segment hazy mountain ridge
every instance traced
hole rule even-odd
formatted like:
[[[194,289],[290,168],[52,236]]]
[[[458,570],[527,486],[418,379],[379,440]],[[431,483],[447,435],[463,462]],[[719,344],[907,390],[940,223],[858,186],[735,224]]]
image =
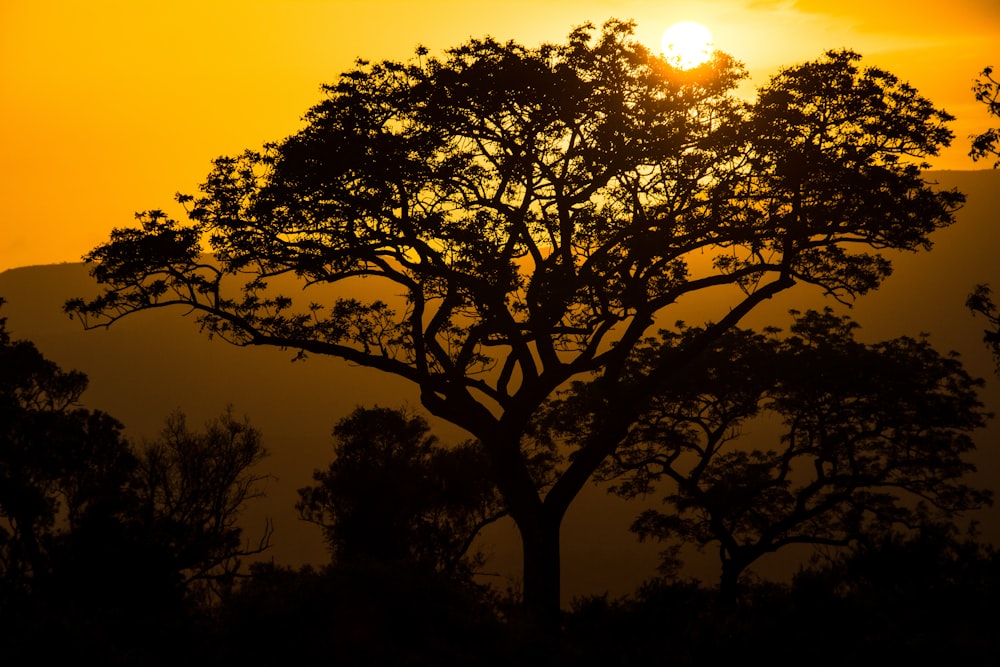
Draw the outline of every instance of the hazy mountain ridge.
[[[312,470],[325,464],[331,456],[330,433],[334,422],[358,404],[395,406],[405,402],[418,407],[417,391],[403,380],[333,359],[313,356],[301,363],[291,363],[294,352],[268,348],[236,348],[200,334],[190,318],[180,317],[180,308],[149,312],[120,321],[109,330],[85,331],[61,311],[66,298],[96,293],[97,288],[82,263],[17,268],[0,273],[0,296],[8,300],[1,312],[15,338],[32,340],[45,355],[62,366],[87,372],[91,382],[84,399],[86,407],[104,410],[124,422],[128,436],[138,439],[156,434],[168,412],[180,407],[195,425],[220,413],[230,403],[262,430],[271,455],[268,464],[278,479],[270,485],[267,505],[255,507],[246,525],[251,537],[266,515],[274,516],[276,528],[274,557],[277,562],[320,564],[325,558],[319,530],[296,519],[293,507],[296,489],[309,483]],[[873,340],[928,332],[937,349],[958,351],[971,373],[988,379],[981,397],[991,411],[1000,412],[1000,381],[992,373],[992,360],[981,344],[983,324],[964,309],[964,299],[975,283],[990,282],[1000,291],[1000,264],[995,260],[1000,243],[1000,171],[929,172],[928,177],[944,188],[956,187],[969,197],[954,226],[936,233],[932,252],[897,255],[895,272],[882,289],[859,300],[851,314],[862,326],[861,337]],[[590,487],[571,509],[564,523],[564,594],[595,593],[608,589],[621,594],[654,572],[657,545],[639,545],[625,529],[637,509]],[[787,310],[837,305],[808,288],[799,287],[781,295],[747,320],[747,325],[788,325]],[[979,483],[1000,492],[1000,428],[996,422],[978,435]],[[496,570],[513,573],[518,566],[516,539],[510,527],[500,527],[490,535],[497,544]],[[1000,544],[1000,509],[979,513],[987,536]],[[435,422],[435,432],[447,443],[466,437],[457,429]]]

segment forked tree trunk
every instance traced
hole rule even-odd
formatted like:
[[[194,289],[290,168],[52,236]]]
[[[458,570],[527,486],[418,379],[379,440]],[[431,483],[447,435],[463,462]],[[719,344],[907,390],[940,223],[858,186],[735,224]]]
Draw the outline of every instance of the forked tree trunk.
[[[508,513],[517,526],[522,544],[522,558],[523,610],[529,632],[540,639],[558,633],[561,624],[560,585],[560,525],[566,509],[562,506],[547,504],[539,495],[537,486],[526,466],[520,450],[520,439],[525,425],[518,424],[504,433],[491,424],[479,429],[475,428],[479,424],[472,424],[466,429],[477,435],[483,443],[490,458],[492,476],[504,500]]]

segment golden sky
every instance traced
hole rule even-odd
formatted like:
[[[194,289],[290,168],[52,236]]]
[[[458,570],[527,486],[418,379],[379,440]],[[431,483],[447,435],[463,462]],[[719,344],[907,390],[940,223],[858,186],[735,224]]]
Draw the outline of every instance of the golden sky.
[[[425,0],[173,0],[154,4],[129,0],[0,0],[0,269],[77,260],[117,226],[131,225],[134,211],[161,207],[176,217],[182,214],[171,198],[176,191],[194,192],[216,156],[235,153],[294,133],[304,112],[320,99],[319,84],[332,81],[357,58],[406,60],[421,43],[435,52],[484,34],[533,45],[543,41],[562,41],[573,27],[588,21],[599,25],[611,17],[636,20],[638,38],[655,48],[665,27],[679,20],[701,21],[715,34],[716,45],[746,63],[756,84],[763,83],[777,67],[815,58],[828,48],[850,47],[864,54],[866,63],[889,69],[956,116],[956,143],[933,166],[948,169],[984,168],[968,159],[968,135],[986,128],[991,121],[969,92],[975,75],[987,64],[1000,65],[1000,2],[996,0],[737,0],[512,0],[502,3]]]

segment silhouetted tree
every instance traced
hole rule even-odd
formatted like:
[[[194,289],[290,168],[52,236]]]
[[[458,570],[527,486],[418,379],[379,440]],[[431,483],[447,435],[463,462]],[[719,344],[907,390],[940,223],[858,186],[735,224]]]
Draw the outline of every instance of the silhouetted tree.
[[[29,594],[51,577],[56,551],[64,549],[69,536],[104,516],[116,515],[129,505],[129,495],[122,492],[137,462],[121,434],[121,425],[105,413],[83,409],[77,404],[87,385],[87,377],[79,371],[64,371],[42,355],[30,341],[13,340],[6,328],[6,318],[0,317],[0,587],[0,599]]]
[[[1000,374],[1000,313],[993,301],[991,287],[986,284],[979,284],[967,298],[966,305],[975,315],[983,316],[987,321],[988,325],[983,334],[983,341],[993,354],[997,373]]]
[[[966,305],[975,314],[985,317],[989,326],[984,332],[984,342],[994,355],[997,373],[1000,374],[1000,314],[993,302],[991,289],[986,283],[977,286],[967,299]],[[993,71],[992,67],[985,67],[973,89],[977,101],[985,104],[990,114],[1000,120],[1000,82],[992,76]],[[998,158],[993,167],[1000,167],[1000,128],[991,128],[974,137],[970,155],[974,161],[989,156]]]
[[[181,574],[183,586],[189,594],[212,597],[230,588],[245,558],[269,549],[272,531],[269,521],[257,541],[243,541],[243,529],[237,524],[247,501],[263,495],[262,482],[268,477],[256,471],[257,464],[267,455],[259,431],[252,427],[248,419],[235,420],[230,407],[218,418],[207,422],[202,433],[188,429],[184,414],[177,412],[169,416],[159,438],[145,445],[139,456],[139,463],[132,481],[137,498],[137,513],[143,532],[170,553],[173,570]]]
[[[386,563],[408,561],[445,574],[469,577],[485,560],[480,552],[469,553],[474,540],[483,528],[505,515],[498,493],[486,474],[486,459],[480,447],[472,441],[451,449],[440,446],[424,419],[404,411],[378,407],[358,408],[335,426],[335,459],[325,471],[315,471],[313,477],[318,485],[302,488],[297,506],[301,517],[322,527],[335,561],[360,562],[371,560]]]
[[[986,106],[989,113],[996,118],[1000,120],[1000,82],[993,75],[993,67],[985,67],[973,87],[975,99]],[[973,137],[970,155],[974,160],[990,157],[998,158],[993,167],[1000,167],[1000,128],[989,128],[982,133]]]
[[[303,131],[261,150],[218,159],[198,198],[179,194],[192,223],[182,226],[159,210],[140,214],[138,228],[120,229],[86,257],[105,292],[91,301],[71,300],[65,307],[89,326],[106,326],[135,312],[177,304],[195,315],[205,331],[239,345],[270,345],[336,357],[408,379],[419,387],[421,402],[430,412],[467,430],[484,446],[493,478],[523,539],[525,605],[542,624],[553,626],[559,614],[559,530],[563,516],[578,492],[627,431],[642,398],[675,374],[757,305],[798,282],[815,285],[843,300],[874,289],[890,271],[879,249],[926,249],[930,232],[951,222],[961,194],[930,189],[920,176],[924,158],[950,142],[949,116],[885,70],[858,67],[859,55],[843,50],[779,72],[749,104],[734,94],[746,71],[725,53],[693,70],[678,70],[632,39],[632,24],[609,20],[597,36],[589,24],[573,31],[565,44],[531,47],[476,38],[436,59],[419,50],[417,62],[364,63],[324,88],[328,97],[309,111]],[[611,405],[589,440],[543,481],[534,477],[522,439],[536,411],[564,382],[600,371]],[[707,291],[720,295],[716,320],[637,383],[623,384],[623,366],[635,345],[673,304]],[[325,305],[293,299],[268,286],[279,277],[297,278],[302,286],[333,285],[353,295]],[[207,239],[215,258],[202,258],[202,239]],[[376,297],[357,290],[362,286],[380,289]]]
[[[991,493],[968,486],[962,479],[976,468],[965,459],[975,446],[970,434],[988,418],[976,394],[983,381],[971,378],[955,356],[940,355],[925,338],[903,337],[869,345],[854,339],[856,324],[846,317],[812,311],[796,315],[788,337],[773,329],[761,334],[734,328],[667,386],[652,396],[624,442],[600,472],[606,478],[618,480],[613,490],[628,498],[665,490],[666,511],[646,510],[632,526],[639,535],[674,543],[717,544],[721,563],[721,595],[727,601],[737,597],[740,573],[762,556],[791,544],[846,546],[888,525],[921,526],[931,510],[946,517],[990,503]],[[589,386],[580,384],[575,393],[551,406],[554,430],[569,438],[578,437],[604,408],[601,392],[593,402]],[[683,328],[642,345],[629,373],[640,379],[667,354],[701,332]],[[769,416],[780,420],[783,432],[770,444],[743,436],[744,431],[767,431],[768,423],[751,420]]]
[[[27,341],[13,340],[0,317],[0,642],[8,659],[48,662],[69,658],[99,657],[103,664],[150,664],[154,653],[165,664],[184,652],[195,616],[217,584],[229,582],[236,571],[239,557],[266,547],[268,532],[258,545],[242,545],[236,520],[246,501],[257,493],[251,468],[263,455],[259,435],[247,424],[234,421],[228,412],[201,433],[187,431],[182,415],[171,416],[160,439],[143,448],[134,448],[121,436],[122,425],[104,413],[79,407],[88,379],[80,371],[63,371]]]

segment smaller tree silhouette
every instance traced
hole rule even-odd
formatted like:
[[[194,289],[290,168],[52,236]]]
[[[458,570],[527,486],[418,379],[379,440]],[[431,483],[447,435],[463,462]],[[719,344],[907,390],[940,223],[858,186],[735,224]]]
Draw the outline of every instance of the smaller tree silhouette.
[[[979,284],[967,298],[966,305],[974,314],[984,316],[989,324],[984,333],[984,344],[992,351],[996,364],[996,372],[1000,375],[1000,313],[993,301],[990,286],[986,284]],[[988,112],[994,117],[1000,120],[1000,81],[993,77],[993,67],[985,67],[973,88],[976,100],[986,105]],[[994,168],[1000,167],[1000,128],[989,128],[979,135],[974,136],[970,155],[974,161],[991,156],[998,159],[993,165]]]
[[[335,561],[412,562],[446,574],[469,576],[485,562],[483,553],[471,550],[475,538],[483,528],[506,515],[494,485],[489,481],[486,457],[477,442],[467,442],[451,449],[440,446],[425,420],[404,410],[359,407],[337,424],[334,430],[336,457],[326,470],[313,472],[316,485],[302,488],[297,505],[301,518],[321,526]]]
[[[761,334],[736,328],[684,372],[682,381],[650,397],[641,417],[601,476],[616,480],[613,491],[630,499],[663,488],[667,510],[645,510],[632,525],[641,538],[718,546],[722,569],[720,586],[723,599],[736,599],[740,575],[761,556],[792,544],[846,546],[887,525],[917,526],[928,516],[949,515],[989,504],[992,494],[967,485],[962,478],[976,468],[965,458],[975,447],[969,432],[983,425],[987,417],[976,395],[982,382],[969,376],[956,356],[940,355],[925,338],[902,337],[869,345],[854,339],[855,322],[827,311],[796,314],[789,337],[772,328]],[[633,362],[637,374],[698,331],[684,329],[647,342]],[[578,384],[573,393],[551,409],[564,420],[583,414],[585,424],[601,406],[590,402],[590,387]],[[781,434],[767,447],[742,445],[744,429],[767,432],[768,422],[754,421],[758,416],[780,421]],[[564,434],[570,432],[570,422],[555,420]]]
[[[65,371],[43,356],[31,341],[13,340],[6,327],[6,318],[0,317],[0,589],[0,601],[31,594],[52,575],[56,551],[64,548],[71,535],[93,525],[96,518],[118,514],[128,505],[128,495],[122,492],[137,462],[121,433],[121,424],[103,412],[86,410],[77,404],[87,385],[87,377],[79,371]]]
[[[996,118],[1000,119],[1000,81],[993,77],[993,68],[988,66],[983,69],[973,87],[975,99],[986,106],[989,113]],[[1000,128],[989,128],[982,133],[972,137],[973,140],[970,155],[974,160],[990,157],[997,158],[993,168],[1000,167]]]
[[[263,495],[262,484],[267,476],[255,471],[255,467],[267,455],[258,430],[252,427],[248,419],[236,420],[230,407],[219,417],[207,422],[203,432],[189,430],[184,413],[176,412],[169,415],[158,439],[147,445],[140,455],[137,470],[133,477],[137,498],[137,516],[144,532],[170,552],[174,570],[181,574],[183,586],[190,595],[200,595],[204,601],[229,589],[237,576],[244,558],[258,554],[269,548],[272,529],[269,521],[256,542],[243,540],[243,530],[238,524],[240,513],[248,501]]]
[[[1000,374],[1000,312],[993,301],[991,287],[985,283],[976,286],[973,292],[967,297],[966,306],[976,315],[983,316],[987,321],[988,325],[983,334],[983,341],[994,357],[997,374]]]
[[[160,437],[143,448],[132,447],[121,434],[122,425],[107,414],[78,406],[89,380],[81,371],[65,371],[42,355],[31,341],[14,340],[6,328],[6,318],[0,318],[0,608],[43,599],[54,609],[100,604],[136,612],[138,607],[162,610],[176,603],[206,601],[202,595],[232,581],[244,556],[262,551],[269,545],[270,526],[258,542],[243,544],[238,518],[247,501],[259,495],[263,477],[252,470],[265,454],[259,434],[247,421],[237,421],[229,411],[207,424],[204,432],[190,431],[181,413],[170,416]]]
[[[122,425],[105,413],[79,406],[89,380],[83,372],[63,370],[28,341],[14,340],[0,316],[0,640],[7,660],[53,664],[94,656],[103,664],[164,664],[178,661],[188,650],[192,626],[221,584],[231,583],[243,556],[267,548],[270,531],[256,544],[242,544],[238,518],[247,500],[259,494],[260,476],[251,471],[264,454],[259,433],[227,412],[201,432],[188,431],[182,414],[171,415],[160,438],[144,447],[134,447],[122,436]]]

